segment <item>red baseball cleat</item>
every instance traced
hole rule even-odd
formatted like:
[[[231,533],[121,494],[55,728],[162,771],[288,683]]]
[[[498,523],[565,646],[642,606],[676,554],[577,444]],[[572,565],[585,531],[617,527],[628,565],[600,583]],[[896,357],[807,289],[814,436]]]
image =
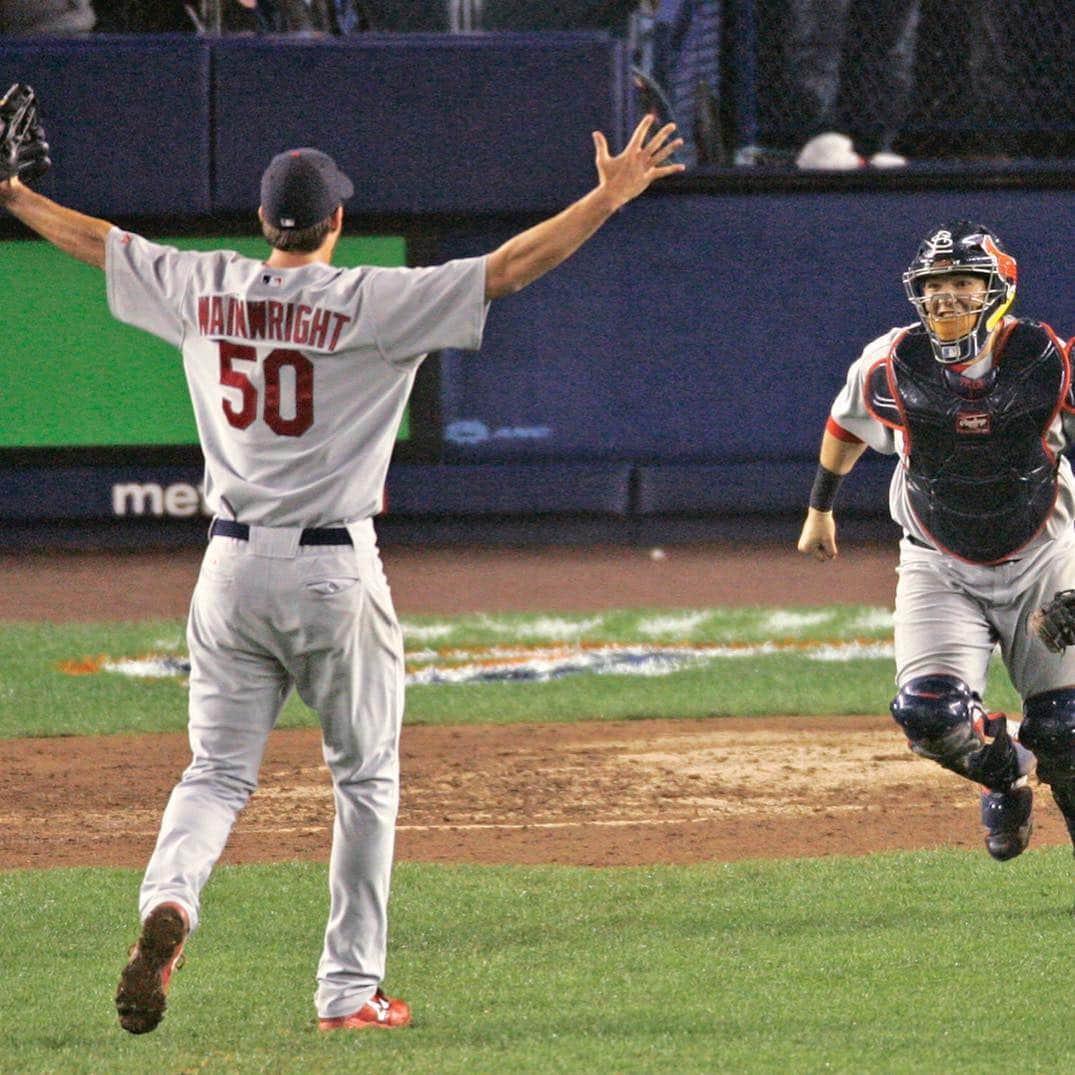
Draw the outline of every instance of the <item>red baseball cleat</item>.
[[[131,950],[129,962],[122,972],[115,1000],[120,1025],[131,1034],[141,1034],[154,1030],[163,1019],[172,972],[181,964],[184,945],[189,931],[189,920],[185,911],[176,903],[162,903],[152,909],[144,921],[138,941]]]
[[[411,1022],[411,1011],[409,1005],[401,999],[387,997],[379,988],[371,999],[359,1010],[347,1016],[324,1018],[319,1018],[319,1031],[344,1030],[358,1030],[370,1028],[380,1028],[389,1029],[405,1027]]]

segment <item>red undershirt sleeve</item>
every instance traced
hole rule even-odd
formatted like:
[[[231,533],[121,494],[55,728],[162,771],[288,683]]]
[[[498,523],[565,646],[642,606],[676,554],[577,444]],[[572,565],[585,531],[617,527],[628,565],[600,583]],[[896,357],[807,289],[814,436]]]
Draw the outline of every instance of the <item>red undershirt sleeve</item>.
[[[839,440],[849,443],[862,443],[862,439],[842,427],[831,416],[827,419],[825,431]]]

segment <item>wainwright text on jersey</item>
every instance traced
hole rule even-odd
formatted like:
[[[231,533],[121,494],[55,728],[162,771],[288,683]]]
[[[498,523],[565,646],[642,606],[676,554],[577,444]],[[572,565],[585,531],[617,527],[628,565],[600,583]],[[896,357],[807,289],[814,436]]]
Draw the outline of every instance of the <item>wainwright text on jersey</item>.
[[[351,319],[350,315],[301,303],[282,302],[274,300],[249,300],[228,294],[220,295],[199,295],[197,301],[197,312],[200,335],[207,337],[237,337],[253,340],[264,340],[308,346],[318,350],[334,350],[344,327]]]

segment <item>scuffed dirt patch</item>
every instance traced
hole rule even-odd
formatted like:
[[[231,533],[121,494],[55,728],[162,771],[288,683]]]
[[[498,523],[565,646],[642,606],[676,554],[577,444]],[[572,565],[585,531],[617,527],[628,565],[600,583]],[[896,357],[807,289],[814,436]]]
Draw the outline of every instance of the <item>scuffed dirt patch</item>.
[[[404,729],[402,757],[403,783],[396,857],[402,861],[627,865],[829,855],[930,847],[981,847],[976,788],[910,753],[887,718],[847,717],[625,722]],[[185,735],[10,740],[0,783],[0,868],[87,865],[143,866],[150,853],[167,796],[189,758]],[[262,768],[262,785],[241,817],[222,861],[234,863],[326,859],[330,842],[333,810],[331,788],[315,731],[275,731]],[[1067,843],[1067,835],[1045,788],[1038,789],[1036,846]]]

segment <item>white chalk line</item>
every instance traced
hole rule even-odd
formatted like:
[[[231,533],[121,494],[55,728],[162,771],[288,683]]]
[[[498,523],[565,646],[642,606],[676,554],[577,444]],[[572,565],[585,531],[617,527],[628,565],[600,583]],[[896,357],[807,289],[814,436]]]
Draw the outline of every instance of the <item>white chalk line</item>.
[[[513,831],[677,826],[708,824],[721,821],[736,822],[759,815],[770,816],[775,815],[815,814],[816,804],[784,805],[774,808],[770,802],[753,809],[744,808],[700,816],[667,818],[644,817],[537,822],[446,822],[431,824],[401,824],[396,826],[396,832]],[[331,819],[327,818],[324,825],[308,826],[237,826],[233,835],[240,837],[282,835],[331,836]],[[864,813],[868,807],[851,804],[831,804],[825,807],[824,815]],[[136,830],[123,827],[124,838],[157,838],[159,828]],[[85,827],[64,830],[51,826],[51,836],[87,835]],[[956,803],[956,808],[978,809],[978,802]],[[108,840],[110,833],[102,831],[95,836],[98,841]],[[25,822],[25,818],[11,816],[0,820]]]

